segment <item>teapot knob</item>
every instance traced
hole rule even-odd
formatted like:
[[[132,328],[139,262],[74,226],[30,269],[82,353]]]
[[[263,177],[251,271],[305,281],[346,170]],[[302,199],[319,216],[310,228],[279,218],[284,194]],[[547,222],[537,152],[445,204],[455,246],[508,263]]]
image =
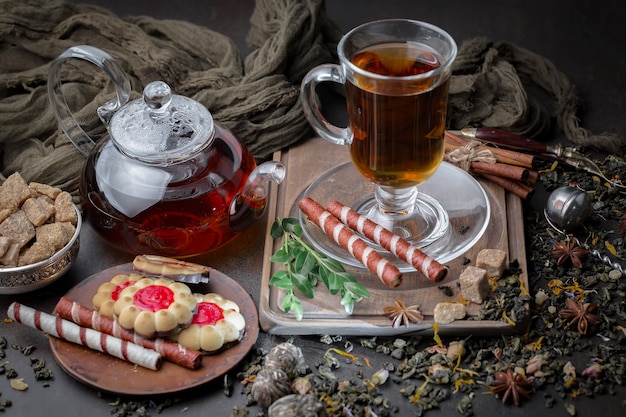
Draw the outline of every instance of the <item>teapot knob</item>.
[[[166,83],[162,81],[155,81],[148,84],[144,89],[143,94],[143,98],[145,102],[151,109],[155,110],[166,109],[170,102],[172,98],[172,94],[170,86]]]

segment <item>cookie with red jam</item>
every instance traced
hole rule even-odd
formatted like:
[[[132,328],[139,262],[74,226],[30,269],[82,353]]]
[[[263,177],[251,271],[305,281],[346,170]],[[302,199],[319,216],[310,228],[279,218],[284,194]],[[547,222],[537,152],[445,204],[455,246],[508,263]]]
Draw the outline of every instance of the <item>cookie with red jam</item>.
[[[171,335],[189,326],[197,308],[197,302],[189,287],[183,283],[164,278],[154,278],[142,277],[121,289],[118,297],[113,306],[113,313],[119,324],[123,328],[134,331],[138,334],[145,337],[159,337]]]
[[[197,310],[190,325],[172,337],[175,341],[188,348],[200,351],[206,354],[214,353],[224,349],[239,341],[243,334],[245,327],[245,319],[241,313],[239,307],[234,301],[228,300],[215,293],[203,294],[194,294],[197,302]]]

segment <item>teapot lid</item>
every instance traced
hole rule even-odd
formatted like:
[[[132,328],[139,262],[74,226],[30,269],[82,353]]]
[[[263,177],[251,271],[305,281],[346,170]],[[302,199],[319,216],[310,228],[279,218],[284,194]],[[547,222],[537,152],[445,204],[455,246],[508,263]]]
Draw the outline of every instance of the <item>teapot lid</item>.
[[[172,94],[169,85],[161,81],[155,81],[145,87],[143,93],[143,99],[134,100],[121,108],[113,115],[109,128],[112,140],[121,152],[131,158],[136,159],[148,164],[159,165],[171,164],[189,159],[208,146],[213,139],[213,120],[209,111],[201,104],[187,97]]]

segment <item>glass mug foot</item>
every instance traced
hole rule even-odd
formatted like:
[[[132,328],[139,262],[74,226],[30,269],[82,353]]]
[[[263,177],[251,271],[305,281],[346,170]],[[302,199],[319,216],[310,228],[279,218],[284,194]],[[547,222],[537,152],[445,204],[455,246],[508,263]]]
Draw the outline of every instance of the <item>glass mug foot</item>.
[[[445,236],[449,228],[449,221],[448,214],[441,204],[434,198],[418,191],[416,187],[400,190],[413,195],[408,202],[398,196],[397,190],[391,190],[393,197],[389,200],[389,195],[383,187],[376,187],[375,193],[366,197],[361,201],[353,203],[353,209],[406,240],[413,245],[420,248],[424,248]],[[402,207],[392,205],[399,201],[404,201]]]

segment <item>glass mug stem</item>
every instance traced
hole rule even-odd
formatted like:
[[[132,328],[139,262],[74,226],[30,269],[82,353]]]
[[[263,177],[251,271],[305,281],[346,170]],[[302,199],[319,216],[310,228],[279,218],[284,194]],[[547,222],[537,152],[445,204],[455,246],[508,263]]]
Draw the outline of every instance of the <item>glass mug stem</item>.
[[[417,187],[433,175],[443,160],[447,98],[451,66],[457,51],[455,42],[445,31],[427,23],[403,19],[391,19],[367,23],[348,32],[338,43],[339,65],[325,64],[312,69],[302,81],[301,96],[305,116],[319,136],[334,144],[348,146],[354,167],[363,177],[375,184],[375,192],[353,208],[413,243],[422,247],[442,238],[448,230],[449,223],[447,213],[436,200],[419,192]],[[339,83],[345,88],[348,126],[344,128],[333,125],[324,117],[316,91],[318,85],[327,82]]]

